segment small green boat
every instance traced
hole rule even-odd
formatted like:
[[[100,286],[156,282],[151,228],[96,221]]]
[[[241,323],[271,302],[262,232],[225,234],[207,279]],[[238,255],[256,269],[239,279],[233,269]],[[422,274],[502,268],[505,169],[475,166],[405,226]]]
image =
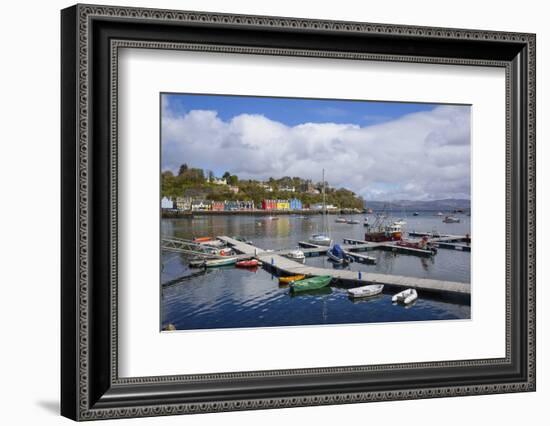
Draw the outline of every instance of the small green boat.
[[[332,276],[326,275],[324,276],[317,276],[305,279],[291,283],[291,291],[295,293],[300,292],[306,291],[317,290],[325,287],[329,285],[332,279]]]
[[[226,258],[220,258],[216,259],[208,260],[205,261],[205,265],[207,268],[216,267],[226,266],[235,264],[237,260],[237,258],[233,257],[228,257]]]

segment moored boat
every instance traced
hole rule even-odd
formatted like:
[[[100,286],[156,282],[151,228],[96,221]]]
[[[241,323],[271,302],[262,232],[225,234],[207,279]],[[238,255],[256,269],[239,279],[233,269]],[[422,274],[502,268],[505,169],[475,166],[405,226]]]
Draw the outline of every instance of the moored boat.
[[[335,219],[335,222],[338,223],[347,223],[347,219],[344,217],[339,217]]]
[[[197,237],[192,240],[195,242],[200,243],[209,242],[213,240],[213,238],[211,237]]]
[[[368,231],[365,234],[365,241],[374,242],[399,241],[402,239],[402,229],[400,225],[393,225],[388,226],[379,228],[378,230]]]
[[[214,259],[206,260],[205,262],[205,266],[208,267],[215,267],[233,265],[238,261],[235,257],[228,257],[226,258]]]
[[[454,216],[446,216],[443,220],[444,223],[459,223],[460,221],[460,219]]]
[[[397,303],[402,303],[407,304],[411,303],[417,299],[418,297],[417,291],[414,289],[408,289],[396,294],[392,297],[392,302]]]
[[[291,276],[279,277],[279,284],[289,284],[293,282],[303,280],[305,277],[305,275],[293,275]]]
[[[301,263],[305,263],[305,256],[304,252],[298,249],[292,251],[287,254],[287,257],[291,259]]]
[[[345,222],[348,224],[359,224],[359,221],[355,219],[350,219]]]
[[[399,219],[393,223],[394,225],[403,226],[407,224],[407,222],[403,219]]]
[[[419,212],[415,212],[414,211],[413,216],[419,216]]]
[[[325,246],[331,246],[332,240],[329,235],[329,232],[327,218],[327,208],[326,204],[325,183],[325,171],[323,168],[322,173],[322,180],[323,184],[322,189],[322,198],[323,202],[322,217],[322,233],[315,234],[310,237],[308,241],[313,244]]]
[[[351,261],[350,257],[346,255],[346,254],[339,244],[335,244],[334,246],[330,248],[327,252],[327,257],[332,261],[339,264],[349,263]]]
[[[244,260],[236,262],[235,266],[238,267],[245,268],[249,268],[256,267],[259,265],[259,261],[256,259],[250,259],[248,260]]]
[[[300,292],[316,290],[323,288],[329,285],[332,279],[331,275],[326,275],[322,276],[317,276],[297,281],[295,281],[290,284],[291,288],[291,291],[295,293]]]
[[[377,284],[373,284],[375,285],[370,285],[354,288],[348,290],[348,295],[353,298],[371,297],[377,295],[381,293],[385,285]]]
[[[313,244],[319,245],[328,246],[330,245],[332,241],[331,238],[323,234],[315,234],[310,237],[308,241]]]

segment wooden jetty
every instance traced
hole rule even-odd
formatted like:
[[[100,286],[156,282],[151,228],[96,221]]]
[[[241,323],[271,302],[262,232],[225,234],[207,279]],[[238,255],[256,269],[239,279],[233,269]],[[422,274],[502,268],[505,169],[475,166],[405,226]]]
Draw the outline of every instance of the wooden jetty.
[[[369,250],[373,250],[375,249],[382,250],[391,251],[403,254],[411,255],[424,256],[432,256],[434,253],[430,250],[421,249],[417,248],[401,246],[398,245],[394,242],[378,242],[378,243],[348,238],[344,238],[343,241],[352,247],[357,246],[363,247],[368,244]]]
[[[287,275],[302,275],[311,276],[330,275],[335,279],[353,283],[359,285],[374,284],[372,283],[381,284],[397,289],[410,288],[414,288],[418,290],[435,293],[456,295],[470,297],[470,284],[458,282],[392,275],[315,267],[310,266],[299,263],[285,257],[278,252],[264,250],[249,244],[225,236],[221,236],[217,238],[225,242],[235,250],[243,254],[252,255],[262,262],[265,267]]]
[[[441,242],[443,241],[434,243],[434,246],[438,247],[438,248],[455,250],[460,251],[471,252],[471,246],[466,244],[461,243],[449,242]]]
[[[371,247],[370,243],[366,243],[368,244],[346,245],[347,244],[340,245],[345,254],[353,258],[354,260],[365,263],[374,264],[376,263],[376,258],[371,256],[363,255],[356,252],[359,251],[368,251]],[[326,254],[329,248],[328,246],[323,246],[314,244],[307,242],[302,241],[297,244],[301,247],[302,252],[307,256]],[[285,255],[284,251],[279,251],[278,254]]]

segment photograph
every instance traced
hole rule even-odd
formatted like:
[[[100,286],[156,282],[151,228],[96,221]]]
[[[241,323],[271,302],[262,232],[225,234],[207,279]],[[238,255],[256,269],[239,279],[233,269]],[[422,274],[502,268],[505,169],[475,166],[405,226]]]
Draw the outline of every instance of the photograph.
[[[24,140],[39,141],[40,165],[28,169],[35,188],[40,166],[58,176],[50,186],[60,192],[58,210],[45,209],[57,226],[41,226],[57,234],[38,241],[59,241],[58,257],[38,270],[56,269],[62,291],[46,291],[35,311],[59,306],[60,314],[45,328],[58,334],[31,339],[30,355],[43,339],[60,343],[40,366],[52,379],[38,381],[58,394],[60,415],[76,421],[153,417],[210,414],[201,418],[279,419],[273,409],[324,406],[338,422],[367,402],[370,420],[426,421],[426,403],[436,420],[460,411],[457,423],[469,423],[491,403],[499,424],[511,424],[536,411],[547,394],[540,394],[541,362],[537,363],[538,300],[536,254],[537,172],[537,75],[545,75],[537,49],[549,36],[541,12],[531,20],[514,11],[472,13],[461,7],[450,15],[435,7],[387,8],[387,14],[351,3],[327,9],[302,5],[251,8],[213,4],[187,4],[186,10],[166,9],[166,4],[123,6],[87,4],[64,5],[53,26],[45,9],[34,25],[55,42],[50,53],[41,42],[37,58],[61,56],[49,74],[59,84],[38,84],[48,92],[36,98],[55,101],[58,88],[60,106],[37,115],[38,125],[14,125],[13,144],[22,154],[9,156],[16,179],[32,151]],[[40,134],[59,132],[61,149],[46,149],[43,137],[25,137],[25,131],[38,129]],[[36,223],[36,209],[16,208],[9,224]],[[56,399],[46,394],[36,406],[53,412]],[[29,323],[16,302],[12,317]],[[21,200],[21,185],[13,185],[15,193],[6,200]],[[19,84],[12,84],[15,99],[24,103]],[[24,397],[13,416],[26,413]],[[504,400],[524,400],[519,410]],[[29,265],[16,246],[11,252]],[[37,83],[20,73],[32,89]]]
[[[164,331],[376,323],[470,319],[471,289],[471,105],[362,100],[319,99],[178,93],[160,93],[160,113],[160,329]]]

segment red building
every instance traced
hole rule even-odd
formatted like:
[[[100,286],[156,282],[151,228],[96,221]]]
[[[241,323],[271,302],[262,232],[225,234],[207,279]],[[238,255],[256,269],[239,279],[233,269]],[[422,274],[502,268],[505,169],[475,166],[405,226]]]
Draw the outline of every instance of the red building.
[[[264,200],[266,199],[262,200],[262,209],[265,210],[276,210],[277,208],[277,201],[275,200]]]
[[[213,201],[212,204],[212,211],[224,211],[224,202],[218,201]]]

